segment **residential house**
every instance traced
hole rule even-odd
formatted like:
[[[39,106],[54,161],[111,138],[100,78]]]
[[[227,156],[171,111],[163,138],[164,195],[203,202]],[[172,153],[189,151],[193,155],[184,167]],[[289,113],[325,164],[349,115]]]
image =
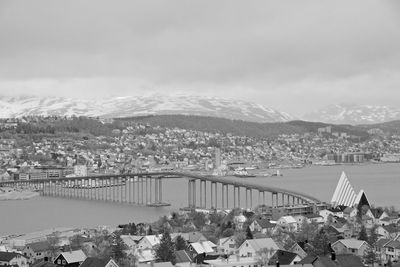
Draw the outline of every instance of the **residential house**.
[[[366,251],[369,247],[368,243],[364,241],[355,239],[342,239],[337,241],[332,244],[332,248],[335,252],[337,255],[346,254],[352,254],[358,256],[363,257]]]
[[[13,252],[1,252],[0,250],[0,266],[4,265],[7,266],[8,266],[29,267],[28,258],[23,255],[19,253]]]
[[[192,243],[208,241],[208,239],[200,232],[191,232],[187,233],[172,233],[171,236],[172,241],[175,242],[177,236],[181,236],[187,243]]]
[[[300,228],[298,223],[294,217],[292,216],[282,216],[277,222],[277,227],[279,227],[287,231],[294,232],[298,230]]]
[[[236,245],[236,240],[234,236],[230,236],[232,237],[221,238],[218,243],[218,251],[223,254],[226,254],[231,255],[235,253],[237,248]]]
[[[389,224],[391,225],[378,226],[375,231],[376,231],[376,234],[380,237],[388,238],[389,239],[393,239],[400,234],[400,229],[397,225],[393,224]]]
[[[147,263],[152,262],[156,260],[154,252],[152,249],[147,249],[143,250],[139,249],[141,250],[137,250],[135,256],[136,256],[139,263]]]
[[[262,250],[267,250],[272,253],[271,254],[278,250],[280,248],[272,238],[263,238],[259,239],[251,239],[247,240],[240,246],[238,250],[238,254],[242,257],[251,257],[256,256],[256,254]]]
[[[269,264],[270,265],[272,265],[276,263],[277,262],[279,262],[280,265],[294,265],[301,261],[302,259],[300,256],[295,253],[283,250],[277,250],[270,259]]]
[[[33,264],[33,263],[47,259],[51,256],[51,250],[50,245],[48,241],[42,241],[40,242],[31,243],[27,245],[26,245],[22,252],[24,256],[28,257],[29,261],[28,259],[29,264]]]
[[[175,251],[175,262],[177,266],[184,267],[190,267],[192,261],[191,260],[191,259],[185,250],[178,250],[180,251]]]
[[[111,258],[107,259],[102,259],[93,257],[89,257],[85,259],[85,261],[78,267],[119,267],[119,265],[112,259]]]
[[[156,235],[148,235],[146,236],[145,236],[141,239],[140,240],[137,245],[137,248],[141,250],[150,249],[154,249],[155,246],[160,244],[160,237]]]
[[[143,237],[144,236],[130,235],[121,235],[121,238],[126,246],[127,246],[128,250],[134,250],[136,249],[139,242]]]
[[[377,240],[374,247],[375,251],[380,262],[384,262],[387,260],[386,253],[386,249],[384,246],[391,241],[391,239],[381,238]]]
[[[66,267],[76,267],[80,266],[81,263],[85,261],[86,257],[86,256],[82,250],[74,250],[76,251],[64,252],[63,252],[57,256],[53,263],[57,265],[57,266]]]
[[[310,223],[323,224],[325,222],[323,216],[322,216],[318,214],[305,214],[307,215],[303,215],[307,218],[307,222]]]
[[[152,262],[151,264],[145,263],[141,263],[137,266],[140,267],[151,267],[149,266],[154,267],[174,267],[171,262]]]
[[[186,250],[187,253],[193,262],[203,262],[201,261],[205,259],[203,259],[200,261],[197,260],[198,256],[200,255],[204,256],[208,256],[219,255],[216,251],[217,247],[215,244],[210,241],[205,241],[203,242],[198,242],[189,244]]]
[[[312,262],[312,266],[315,267],[365,267],[365,266],[362,261],[361,258],[354,255],[349,254],[343,255],[335,255],[334,253],[330,256],[321,256],[315,257],[315,258]],[[298,265],[301,266],[302,262],[299,262]]]
[[[249,226],[250,230],[253,232],[260,232],[264,234],[271,233],[272,233],[274,228],[275,228],[276,224],[272,223],[267,219],[255,219]]]
[[[300,256],[301,259],[304,259],[307,255],[306,249],[307,250],[308,250],[307,247],[312,246],[307,243],[309,242],[296,242],[289,250],[289,251],[295,253]]]
[[[239,266],[244,267],[254,267],[259,266],[259,259],[256,257],[239,257],[232,255],[227,258],[221,258],[210,260],[205,260],[204,263],[211,267],[235,267]]]
[[[386,258],[386,262],[390,260],[392,262],[396,262],[400,260],[400,241],[396,240],[392,240],[388,242],[384,245],[384,246]]]
[[[356,217],[358,213],[358,210],[356,208],[350,207],[348,207],[344,209],[343,213],[343,217],[348,220],[352,219]]]

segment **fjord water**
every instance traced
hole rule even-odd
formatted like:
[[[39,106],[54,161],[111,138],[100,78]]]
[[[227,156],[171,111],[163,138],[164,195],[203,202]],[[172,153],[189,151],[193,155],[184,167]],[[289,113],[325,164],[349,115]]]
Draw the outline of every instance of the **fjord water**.
[[[187,184],[186,179],[171,179],[163,182],[163,200],[173,205],[169,207],[147,207],[107,202],[47,197],[38,197],[30,200],[0,201],[0,235],[24,233],[57,227],[88,227],[100,225],[115,226],[120,223],[135,222],[150,222],[177,209],[187,206]],[[356,192],[363,188],[371,203],[377,206],[394,206],[400,209],[400,164],[370,164],[364,165],[316,166],[299,169],[282,169],[283,177],[241,178],[231,178],[235,179],[245,179],[250,182],[279,187],[309,194],[318,198],[322,201],[329,202],[332,196],[342,171],[345,171]],[[253,194],[253,205],[257,204],[258,194]],[[230,203],[234,203],[231,198]]]

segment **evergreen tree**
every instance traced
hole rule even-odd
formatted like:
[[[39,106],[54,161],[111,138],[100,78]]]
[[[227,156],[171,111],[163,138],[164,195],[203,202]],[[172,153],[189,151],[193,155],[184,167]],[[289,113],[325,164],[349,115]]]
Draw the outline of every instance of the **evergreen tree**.
[[[175,253],[175,248],[174,244],[171,239],[170,233],[167,231],[165,231],[160,241],[160,242],[159,246],[155,249],[155,253],[157,262],[170,262],[175,265],[175,256],[174,251]]]
[[[362,225],[358,236],[358,240],[360,240],[368,242],[368,236],[366,230],[366,228]]]
[[[377,226],[375,225],[371,228],[371,232],[369,237],[368,242],[371,246],[374,246],[377,240],[378,240],[378,236],[376,232],[376,230]]]
[[[151,226],[149,226],[147,233],[148,231],[148,235],[153,235],[154,234]]]
[[[365,263],[370,264],[368,265],[373,267],[375,262],[376,262],[377,258],[377,256],[374,250],[372,249],[374,248],[369,247],[365,252],[364,257]]]
[[[178,235],[175,241],[175,248],[178,252],[178,250],[182,250],[186,249],[187,245],[185,240],[184,240],[182,236]]]
[[[118,232],[114,232],[112,240],[112,253],[113,259],[115,259],[118,263],[122,262],[122,261],[126,256],[125,249],[126,251],[127,247],[123,241],[120,235],[122,233]]]
[[[246,231],[246,238],[247,240],[252,239],[253,239],[253,235],[249,226],[247,226]]]
[[[314,247],[314,251],[313,251],[315,255],[325,255],[331,252],[330,242],[329,237],[325,232],[323,229],[317,233],[312,243],[313,247]]]

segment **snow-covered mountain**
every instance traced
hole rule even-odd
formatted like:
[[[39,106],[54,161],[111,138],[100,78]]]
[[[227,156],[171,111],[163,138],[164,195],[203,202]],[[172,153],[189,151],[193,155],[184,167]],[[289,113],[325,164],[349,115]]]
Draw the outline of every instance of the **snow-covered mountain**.
[[[368,124],[379,123],[396,120],[400,120],[400,109],[397,109],[386,106],[360,105],[358,104],[336,104],[327,106],[315,112],[306,115],[304,119],[311,121],[315,121],[338,124]]]
[[[197,115],[209,116],[258,122],[279,122],[291,120],[291,116],[287,114],[264,106],[259,104],[238,100],[209,97],[180,95],[176,96],[156,95],[136,97],[117,97],[108,99],[96,100],[64,98],[65,97],[48,97],[28,96],[14,97],[0,96],[0,117],[7,118],[35,115],[41,115],[46,116],[51,115],[70,116],[74,115],[81,116],[120,117],[126,117],[142,115],[159,114],[174,114]]]

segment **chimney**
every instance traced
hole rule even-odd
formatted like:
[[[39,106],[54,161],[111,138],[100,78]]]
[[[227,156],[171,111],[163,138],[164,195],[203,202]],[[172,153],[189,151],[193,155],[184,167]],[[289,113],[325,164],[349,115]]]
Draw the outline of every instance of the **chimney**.
[[[336,260],[336,255],[334,251],[332,251],[331,254],[331,260],[334,261]]]

